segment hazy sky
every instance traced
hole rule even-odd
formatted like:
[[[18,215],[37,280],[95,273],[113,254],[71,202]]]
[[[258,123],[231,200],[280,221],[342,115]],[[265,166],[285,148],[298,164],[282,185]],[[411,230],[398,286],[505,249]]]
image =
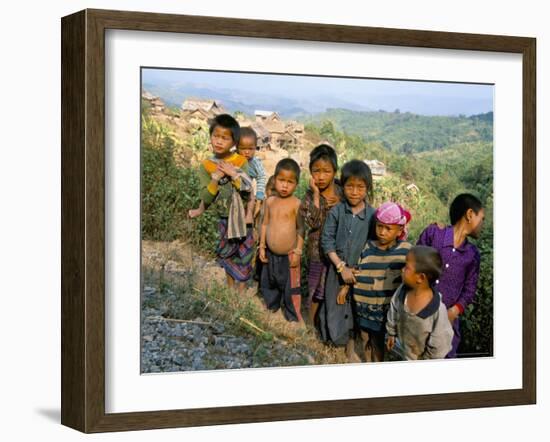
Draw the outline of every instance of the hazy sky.
[[[286,75],[234,73],[202,71],[143,69],[143,83],[160,82],[174,84],[192,84],[197,87],[238,92],[246,101],[246,93],[261,95],[273,95],[299,100],[314,100],[325,99],[330,103],[348,103],[374,110],[382,109],[392,112],[397,106],[400,110],[424,114],[455,114],[463,113],[468,115],[493,111],[493,86],[476,84],[431,82],[387,80]]]

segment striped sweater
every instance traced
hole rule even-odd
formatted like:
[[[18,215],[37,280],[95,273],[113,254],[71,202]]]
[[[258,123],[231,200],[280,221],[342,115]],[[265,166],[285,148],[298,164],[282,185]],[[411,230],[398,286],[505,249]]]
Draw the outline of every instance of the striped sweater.
[[[252,157],[248,162],[249,169],[248,174],[253,180],[256,180],[256,192],[255,196],[257,200],[265,200],[265,193],[266,183],[267,179],[265,170],[260,159],[256,157]]]
[[[401,283],[401,270],[405,264],[406,255],[412,246],[408,241],[398,241],[396,245],[386,250],[379,249],[370,239],[363,249],[358,267],[359,272],[356,277],[357,281],[353,289],[353,297],[356,309],[357,321],[360,328],[377,332],[384,331],[386,318],[392,296]]]

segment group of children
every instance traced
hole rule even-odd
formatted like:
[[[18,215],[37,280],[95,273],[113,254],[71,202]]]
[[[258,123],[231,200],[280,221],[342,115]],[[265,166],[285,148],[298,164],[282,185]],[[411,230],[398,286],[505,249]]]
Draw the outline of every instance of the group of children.
[[[208,208],[217,212],[220,239],[216,252],[218,262],[225,270],[229,287],[241,292],[252,275],[255,255],[259,282],[259,291],[268,310],[275,312],[281,309],[286,320],[304,327],[300,278],[302,254],[306,254],[308,297],[304,304],[309,324],[315,327],[321,340],[344,348],[349,362],[361,362],[356,350],[359,341],[363,360],[370,362],[384,361],[389,350],[403,359],[425,359],[455,357],[460,338],[459,317],[474,299],[479,272],[480,256],[477,248],[466,238],[479,236],[484,216],[482,203],[474,195],[462,194],[456,197],[450,208],[451,226],[432,224],[423,231],[416,246],[406,241],[410,213],[395,202],[386,202],[376,209],[372,207],[373,183],[371,172],[365,161],[352,160],[344,164],[337,180],[338,165],[336,153],[330,145],[322,144],[311,150],[309,166],[311,177],[303,201],[294,196],[300,177],[300,166],[289,157],[280,161],[268,183],[261,161],[255,156],[257,140],[253,129],[240,127],[234,118],[225,114],[215,117],[209,129],[214,156],[201,164],[199,175],[202,189],[200,207],[189,212],[189,217],[196,217]]]

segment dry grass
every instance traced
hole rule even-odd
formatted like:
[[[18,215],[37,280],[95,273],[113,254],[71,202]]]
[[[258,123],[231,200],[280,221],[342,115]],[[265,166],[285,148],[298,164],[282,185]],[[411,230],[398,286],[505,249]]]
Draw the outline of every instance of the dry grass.
[[[214,262],[193,252],[189,244],[180,240],[167,243],[147,241],[142,241],[142,263],[144,284],[160,287],[161,291],[167,287],[173,292],[178,293],[185,297],[182,301],[182,305],[175,308],[172,315],[184,320],[193,319],[197,316],[208,315],[212,320],[221,322],[235,333],[254,336],[260,340],[274,340],[284,345],[289,351],[293,351],[303,356],[304,364],[330,364],[347,362],[343,349],[325,345],[320,342],[314,329],[286,321],[281,312],[271,313],[264,306],[256,287],[249,288],[242,294],[229,290],[225,285],[225,273]],[[301,313],[307,318],[307,310]]]

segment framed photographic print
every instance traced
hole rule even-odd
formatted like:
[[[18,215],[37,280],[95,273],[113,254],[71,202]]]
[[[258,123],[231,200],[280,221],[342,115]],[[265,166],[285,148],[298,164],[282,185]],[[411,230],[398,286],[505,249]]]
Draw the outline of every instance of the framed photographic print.
[[[527,404],[536,402],[535,39],[527,38],[85,9],[62,19],[62,423],[84,433]],[[395,340],[389,312],[394,291],[422,284],[431,300],[411,314],[424,325],[441,307],[444,313],[431,323],[421,350],[414,350],[398,325]],[[414,282],[403,272],[407,247],[397,267],[386,255],[406,240],[439,248],[438,277],[413,265]],[[342,208],[342,220],[354,219],[344,242],[337,233],[337,209]],[[399,208],[399,222],[378,211],[386,203]],[[434,323],[444,323],[447,338],[436,344]],[[336,336],[341,323],[330,316],[342,306],[345,334]],[[368,247],[386,252],[372,267]],[[311,221],[325,206],[325,228]],[[385,224],[393,235],[384,249]],[[359,199],[351,183],[363,188]],[[337,250],[331,256],[330,234]],[[438,244],[433,235],[446,232]]]

